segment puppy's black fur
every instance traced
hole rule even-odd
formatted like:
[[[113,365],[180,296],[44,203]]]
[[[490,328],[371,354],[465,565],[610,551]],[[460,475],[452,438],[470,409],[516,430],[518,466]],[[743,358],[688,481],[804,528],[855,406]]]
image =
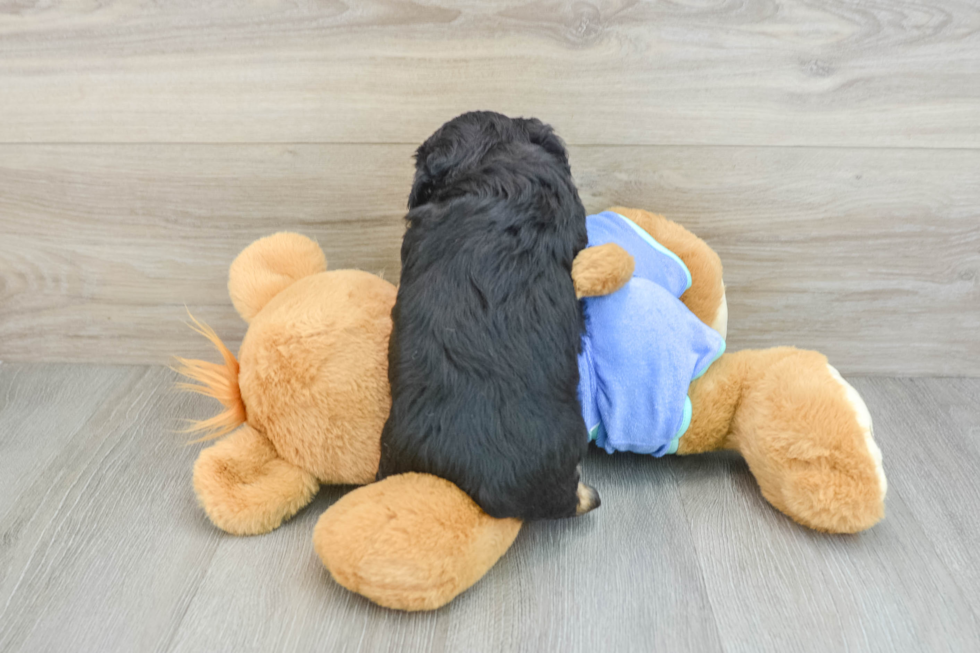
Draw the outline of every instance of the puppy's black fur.
[[[493,112],[467,113],[445,124],[417,150],[415,179],[409,199],[408,228],[403,240],[401,281],[394,310],[388,362],[393,404],[382,435],[378,479],[409,471],[430,473],[454,482],[492,516],[535,519],[567,517],[599,505],[595,491],[583,485],[584,500],[578,499],[578,466],[589,441],[577,397],[579,351],[583,318],[570,275],[574,257],[587,243],[585,212],[574,185],[564,145],[548,126],[535,119],[512,119]]]

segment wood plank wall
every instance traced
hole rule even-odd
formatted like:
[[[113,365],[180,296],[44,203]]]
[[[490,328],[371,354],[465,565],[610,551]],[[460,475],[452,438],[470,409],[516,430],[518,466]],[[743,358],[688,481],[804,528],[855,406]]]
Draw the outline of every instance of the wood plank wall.
[[[588,210],[621,203],[657,210],[693,229],[719,251],[726,266],[732,349],[788,344],[820,349],[846,374],[980,375],[980,12],[975,3],[953,1],[872,3],[861,1],[492,2],[488,1],[240,2],[58,0],[46,3],[0,2],[0,360],[163,363],[172,355],[208,356],[208,349],[183,323],[185,305],[234,344],[244,332],[225,290],[227,265],[254,238],[282,229],[302,230],[323,244],[332,267],[360,267],[397,282],[399,240],[414,147],[445,120],[465,110],[484,108],[539,117],[553,124],[570,145],[574,173]]]

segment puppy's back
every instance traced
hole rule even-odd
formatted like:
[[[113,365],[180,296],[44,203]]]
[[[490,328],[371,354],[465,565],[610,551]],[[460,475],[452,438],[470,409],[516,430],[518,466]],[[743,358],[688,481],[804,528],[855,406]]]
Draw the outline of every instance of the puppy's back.
[[[406,264],[393,315],[394,326],[389,349],[389,373],[392,383],[392,408],[383,433],[379,478],[407,471],[431,473],[453,481],[492,516],[536,519],[572,516],[577,512],[578,465],[589,441],[577,400],[578,375],[577,356],[583,320],[570,277],[571,262],[584,234],[522,233],[539,227],[515,226],[504,219],[514,208],[496,203],[461,202],[456,206],[452,216],[426,216],[440,224],[414,224],[405,235]]]
[[[548,152],[502,145],[475,170],[458,176],[431,199],[411,210],[402,249],[402,276],[395,307],[389,354],[392,408],[383,432],[379,478],[408,471],[431,473],[454,482],[492,516],[535,519],[573,516],[598,496],[580,497],[577,467],[589,440],[577,399],[578,372],[577,359],[583,322],[570,274],[573,257],[586,243],[585,214],[565,163]]]

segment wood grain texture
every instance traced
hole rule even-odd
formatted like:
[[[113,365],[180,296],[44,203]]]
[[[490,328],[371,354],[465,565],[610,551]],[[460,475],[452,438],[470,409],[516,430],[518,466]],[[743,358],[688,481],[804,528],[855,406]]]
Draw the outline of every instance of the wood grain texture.
[[[964,588],[949,567],[934,556],[931,538],[900,497],[889,488],[885,520],[868,532],[853,536],[826,535],[800,528],[764,501],[745,463],[739,457],[715,456],[672,461],[686,512],[691,522],[700,562],[726,652],[855,650],[888,652],[905,650],[968,651],[980,640],[980,623]],[[916,437],[910,433],[882,433],[878,427],[875,438],[882,449],[889,481],[895,478],[895,460],[904,456],[899,447]],[[970,486],[955,486],[957,491],[974,492]],[[880,408],[868,401],[873,416]],[[945,490],[933,487],[930,498]]]
[[[0,447],[0,513],[12,505],[27,488],[21,482],[42,473],[90,417],[103,406],[109,395],[121,383],[132,380],[133,372],[119,367],[61,366],[52,369],[42,366],[22,366],[0,365]],[[44,446],[38,446],[38,436],[44,437]]]
[[[678,148],[586,148],[576,152],[576,179],[589,206],[596,208],[617,204],[652,208],[693,230],[718,252],[725,268],[729,313],[729,344],[735,349],[792,345],[824,352],[845,374],[980,376],[980,186],[976,171],[980,169],[980,151],[778,148]]]
[[[0,590],[0,650],[150,651],[165,650],[220,540],[198,508],[189,484],[191,465],[197,452],[173,431],[179,418],[205,402],[178,396],[172,389],[174,374],[165,368],[136,367],[111,370],[89,367],[85,379],[70,367],[45,367],[47,386],[59,384],[64,394],[101,386],[107,374],[121,377],[115,387],[99,399],[99,409],[87,417],[87,409],[72,415],[68,406],[49,403],[46,409],[70,422],[74,416],[77,431],[67,441],[45,431],[41,423],[18,420],[33,402],[8,404],[0,417],[0,440],[6,443],[14,434],[4,428],[8,420],[21,421],[25,429],[17,436],[32,443],[39,456],[49,456],[49,465],[15,470],[15,485],[21,489],[0,514],[3,560]],[[10,393],[10,384],[21,382],[14,366],[1,366],[0,395]],[[46,451],[54,446],[55,457]]]
[[[959,0],[868,2],[858,1],[637,2],[626,0],[509,2],[371,0],[363,2],[168,2],[65,0],[35,4],[9,0],[0,4],[0,142],[326,142],[417,143],[452,115],[479,107],[548,118],[572,144],[706,144],[976,147],[980,144],[980,14],[975,3]]]
[[[227,291],[227,269],[238,252],[257,238],[282,230],[295,230],[318,239],[332,268],[357,267],[397,280],[403,209],[411,176],[411,148],[346,146],[0,146],[0,312],[0,359],[96,362],[166,363],[173,354],[202,356],[208,352],[185,326],[185,306],[234,344],[244,334],[244,325],[231,306]]]
[[[0,360],[165,363],[171,355],[210,356],[206,343],[183,325],[185,305],[235,347],[245,329],[226,296],[227,268],[236,253],[253,240],[278,230],[297,230],[319,239],[331,267],[359,267],[397,282],[402,218],[411,175],[411,145],[9,145],[0,147],[0,343]],[[733,349],[790,344],[824,351],[844,373],[980,376],[980,186],[976,181],[980,151],[710,147],[572,147],[572,167],[588,210],[622,204],[657,209],[703,237],[719,252],[725,265],[730,313],[729,344]]]
[[[966,507],[980,506],[980,387],[976,380],[945,379],[941,382],[918,379],[911,380],[877,379],[858,379],[855,385],[870,404],[877,407],[874,417],[875,431],[894,438],[896,446],[905,449],[903,455],[895,456],[890,468],[890,494],[898,496],[921,527],[933,548],[921,548],[940,560],[949,569],[965,603],[971,607],[975,615],[980,615],[980,513]],[[905,406],[916,406],[918,410],[908,410]]]
[[[196,447],[184,447],[170,430],[184,417],[199,417],[214,408],[198,397],[172,394],[173,373],[161,368],[2,364],[0,368],[0,451],[36,452],[38,464],[12,464],[0,456],[6,500],[0,506],[0,650],[11,653],[41,650],[101,651],[473,651],[804,651],[974,651],[980,638],[976,541],[979,534],[980,484],[975,474],[980,430],[980,379],[851,379],[868,402],[889,480],[886,520],[859,536],[826,536],[797,526],[766,504],[743,462],[727,454],[659,459],[591,451],[583,475],[602,492],[603,506],[586,518],[528,525],[510,550],[482,581],[443,610],[410,615],[382,609],[332,583],[311,548],[314,521],[346,488],[324,488],[313,504],[277,531],[265,536],[238,538],[217,533],[195,504],[189,480]]]
[[[310,537],[317,518],[341,493],[337,488],[324,489],[316,501],[285,527],[264,538],[228,538],[222,542],[174,640],[174,651],[308,650],[357,651],[598,651],[721,651],[682,509],[676,499],[661,500],[677,493],[668,474],[650,465],[623,469],[619,462],[604,455],[589,458],[590,478],[603,479],[603,509],[610,507],[605,520],[570,520],[530,525],[522,532],[513,548],[478,585],[444,609],[428,614],[403,614],[382,609],[334,584],[313,552]],[[255,614],[266,615],[256,624]]]

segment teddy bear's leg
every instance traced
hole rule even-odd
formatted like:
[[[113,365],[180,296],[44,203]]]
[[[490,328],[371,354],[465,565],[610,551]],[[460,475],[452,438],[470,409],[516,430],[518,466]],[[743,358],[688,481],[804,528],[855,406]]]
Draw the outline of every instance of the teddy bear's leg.
[[[692,384],[690,395],[694,409],[691,426],[679,442],[678,454],[688,454],[722,448],[735,449],[743,455],[759,484],[762,494],[772,505],[805,526],[828,532],[851,533],[870,528],[883,517],[887,484],[882,467],[880,451],[874,441],[871,418],[861,397],[818,353],[785,347],[759,351],[746,350],[722,356],[703,377]]]
[[[653,238],[680,258],[691,272],[692,285],[679,299],[703,322],[720,333],[723,338],[727,337],[728,310],[723,279],[723,270],[720,258],[705,242],[680,225],[662,216],[638,209],[615,207],[610,210],[627,217],[650,234]]]
[[[272,444],[265,436],[246,424],[213,446],[202,451],[194,465],[193,484],[200,503],[213,523],[223,530],[236,535],[248,535],[266,533],[276,528],[310,502],[318,490],[319,483],[313,475],[281,459]]]
[[[385,607],[409,611],[430,610],[443,606],[478,581],[510,547],[521,527],[521,521],[514,519],[496,519],[489,516],[461,490],[450,482],[432,475],[409,473],[389,477],[377,483],[359,488],[344,496],[320,517],[314,532],[314,547],[326,567],[339,584]]]

